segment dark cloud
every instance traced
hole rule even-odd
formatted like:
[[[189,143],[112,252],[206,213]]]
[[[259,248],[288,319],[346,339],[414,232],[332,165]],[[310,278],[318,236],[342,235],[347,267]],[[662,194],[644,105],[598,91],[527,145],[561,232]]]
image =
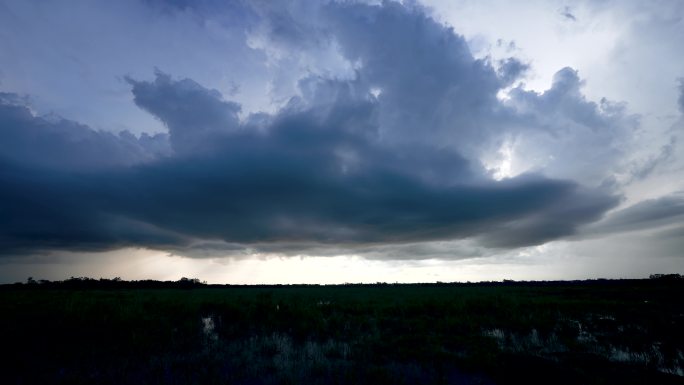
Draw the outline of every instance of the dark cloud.
[[[501,62],[497,72],[503,84],[507,85],[512,84],[517,80],[529,69],[529,65],[526,64],[515,58],[509,58]]]
[[[670,246],[669,248],[670,254],[678,257],[682,257],[682,250],[684,250],[684,226],[680,226],[681,222],[677,222],[676,225],[671,228],[668,228],[656,233],[653,236],[657,241],[662,242],[658,245],[661,246],[664,242],[666,246]]]
[[[0,207],[0,255],[9,255],[66,250],[100,251],[129,246],[156,247],[181,244],[182,237],[148,223],[142,223],[118,214],[110,209],[97,173],[89,172],[69,172],[24,166],[0,160]]]
[[[317,245],[332,246],[415,242],[469,237],[496,231],[497,236],[486,236],[487,243],[507,247],[536,244],[574,232],[576,226],[596,219],[601,213],[615,204],[615,199],[599,192],[583,191],[577,184],[529,175],[498,182],[486,181],[474,173],[467,160],[453,152],[420,146],[387,148],[377,140],[377,134],[357,122],[368,122],[376,102],[370,98],[360,101],[349,97],[349,84],[339,85],[337,102],[333,106],[283,110],[265,131],[233,122],[224,130],[198,130],[199,140],[192,144],[212,143],[213,151],[199,151],[127,167],[101,170],[96,173],[74,173],[21,168],[6,163],[2,177],[3,185],[10,187],[3,192],[5,249],[12,251],[36,248],[109,248],[138,245],[181,248],[192,240],[218,240],[236,244]],[[237,107],[189,80],[173,81],[159,73],[155,82],[136,82],[133,90],[138,101],[139,93],[156,96],[154,112],[170,127],[172,144],[179,121],[186,122],[186,116],[177,112],[189,106],[210,106],[209,113],[221,124]]]
[[[576,16],[572,13],[572,9],[568,6],[567,6],[558,12],[567,20],[572,21],[577,21],[577,20]]]
[[[497,71],[487,60],[474,59],[462,37],[425,15],[421,9],[388,2],[378,6],[331,3],[320,8],[320,24],[299,22],[296,14],[288,14],[288,23],[294,29],[274,43],[296,47],[313,32],[336,44],[347,61],[358,63],[353,80],[311,76],[298,81],[301,94],[276,113],[240,116],[241,106],[190,79],[176,80],[159,70],[152,81],[128,79],[136,105],[158,118],[168,129],[168,135],[142,136],[104,133],[70,121],[36,116],[17,98],[8,94],[0,108],[0,201],[0,254],[11,255],[57,249],[100,250],[132,246],[156,248],[194,256],[219,252],[269,251],[293,254],[310,249],[320,254],[341,250],[365,250],[370,255],[426,250],[424,242],[473,238],[480,246],[509,248],[539,244],[576,233],[578,227],[595,221],[619,202],[611,192],[532,173],[494,182],[478,158],[508,135],[531,131],[554,138],[581,127],[608,135],[622,122],[622,112],[586,101],[580,92],[581,80],[569,67],[558,72],[551,89],[543,94],[514,90],[510,105],[501,102],[496,94],[519,78],[527,67],[515,59],[505,60]],[[433,255],[448,255],[443,249],[427,247]],[[300,44],[309,50],[319,44]],[[391,249],[402,244],[410,245],[402,250]]]
[[[681,224],[684,219],[684,193],[676,193],[655,199],[646,200],[620,210],[613,212],[602,221],[587,227],[583,232],[588,235],[600,235],[610,233],[617,233],[642,230],[665,226]]]
[[[63,169],[89,169],[129,165],[151,160],[169,154],[167,135],[161,134],[152,136],[145,134],[138,138],[125,131],[118,134],[102,131],[96,131],[84,125],[55,116],[35,117],[19,96],[0,92],[0,124],[2,139],[0,143],[0,159],[41,167]]]
[[[588,190],[575,186],[571,193],[567,193],[562,196],[558,196],[554,204],[528,217],[501,224],[480,236],[483,244],[487,246],[508,248],[540,244],[567,236],[576,233],[578,223],[590,223],[600,219],[607,209],[614,207],[618,202],[618,198],[606,194],[602,195],[596,191]],[[567,222],[568,217],[573,219]],[[530,238],[535,240],[530,242]]]
[[[380,6],[349,3],[333,3],[324,8],[322,18],[340,46],[343,54],[350,62],[363,63],[357,70],[359,80],[369,87],[375,87],[381,91],[378,117],[383,140],[395,142],[447,143],[456,145],[460,152],[464,154],[480,146],[489,136],[490,122],[501,115],[496,95],[503,82],[488,62],[473,57],[464,38],[430,18],[420,9],[408,8],[398,3],[388,2]]]
[[[223,101],[219,91],[205,89],[195,82],[189,79],[173,82],[169,75],[157,71],[154,83],[140,82],[127,78],[127,82],[132,85],[135,104],[157,117],[168,127],[171,145],[177,154],[190,154],[209,150],[212,145],[211,137],[223,132],[227,133],[238,128],[240,107],[237,103]]]
[[[276,33],[273,28],[267,28],[264,44],[291,55],[315,56],[325,41],[337,48],[353,70],[353,78],[358,94],[371,89],[378,100],[375,117],[381,139],[386,143],[420,143],[431,146],[452,148],[468,159],[484,160],[499,152],[506,141],[516,142],[516,160],[522,164],[533,163],[537,166],[528,168],[558,178],[568,178],[590,184],[600,184],[617,166],[624,157],[624,150],[639,122],[637,117],[626,113],[624,105],[604,100],[598,103],[587,100],[581,92],[583,84],[574,68],[564,68],[557,72],[552,88],[541,94],[518,87],[509,93],[510,99],[503,104],[499,98],[500,91],[514,84],[524,76],[528,65],[513,57],[497,63],[496,69],[488,59],[474,59],[465,39],[450,28],[431,19],[419,5],[384,2],[379,6],[350,2],[331,2],[317,7],[307,6],[305,12],[297,6],[266,5],[263,13],[268,20],[284,12],[292,29],[308,31],[304,33]],[[312,98],[306,91],[303,96],[311,102],[327,96],[319,92]]]

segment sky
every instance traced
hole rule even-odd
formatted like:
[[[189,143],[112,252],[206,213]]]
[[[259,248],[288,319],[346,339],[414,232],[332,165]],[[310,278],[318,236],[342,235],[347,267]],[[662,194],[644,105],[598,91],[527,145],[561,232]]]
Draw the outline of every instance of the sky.
[[[307,283],[537,280],[645,277],[654,273],[684,273],[684,49],[684,3],[678,0],[506,1],[497,0],[353,1],[170,0],[70,1],[0,0],[0,282],[78,277],[175,280],[187,276],[215,283]]]

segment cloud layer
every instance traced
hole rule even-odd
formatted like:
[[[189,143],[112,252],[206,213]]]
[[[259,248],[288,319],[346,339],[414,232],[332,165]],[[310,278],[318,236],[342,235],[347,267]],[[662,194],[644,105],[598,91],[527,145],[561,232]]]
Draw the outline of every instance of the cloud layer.
[[[279,9],[261,5],[253,12],[263,18],[259,36],[271,50],[288,49],[291,55],[311,55],[311,51],[334,49],[353,71],[350,77],[309,74],[297,78],[297,94],[275,113],[242,114],[241,105],[190,79],[178,79],[159,70],[151,81],[127,77],[135,104],[162,122],[169,134],[146,135],[113,134],[57,117],[37,116],[17,94],[0,94],[0,255],[28,254],[58,250],[105,250],[131,246],[154,248],[192,256],[206,249],[227,255],[257,251],[295,254],[316,251],[319,255],[342,250],[403,258],[406,250],[425,250],[424,242],[468,239],[479,247],[510,248],[540,244],[576,234],[581,226],[595,222],[620,202],[616,192],[604,187],[623,156],[621,149],[639,122],[617,103],[587,101],[581,91],[582,83],[576,71],[566,67],[557,73],[552,87],[544,93],[526,91],[518,84],[528,66],[514,58],[497,63],[474,58],[462,36],[430,18],[420,7],[388,2],[378,5],[328,3],[300,14],[301,8]],[[517,170],[496,181],[494,163],[509,162],[517,161]],[[501,90],[508,90],[508,98],[500,98]]]

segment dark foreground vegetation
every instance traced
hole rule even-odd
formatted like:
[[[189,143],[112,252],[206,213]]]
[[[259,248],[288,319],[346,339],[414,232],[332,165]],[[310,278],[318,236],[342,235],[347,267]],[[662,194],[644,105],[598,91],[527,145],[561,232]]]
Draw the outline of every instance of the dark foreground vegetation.
[[[518,282],[459,284],[292,286],[210,286],[189,278],[174,282],[73,279],[61,282],[33,281],[0,287],[0,328],[3,356],[0,365],[0,384],[40,383],[161,384],[551,384],[684,384],[684,279],[673,275],[641,280],[605,280],[562,282]]]

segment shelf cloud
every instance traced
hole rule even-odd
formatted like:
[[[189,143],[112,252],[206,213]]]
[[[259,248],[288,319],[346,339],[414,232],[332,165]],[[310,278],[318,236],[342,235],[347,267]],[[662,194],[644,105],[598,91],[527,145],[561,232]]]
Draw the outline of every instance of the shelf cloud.
[[[98,251],[139,246],[197,258],[207,254],[237,255],[260,252],[327,255],[352,250],[376,259],[408,258],[407,253],[436,255],[440,258],[458,258],[431,242],[467,241],[473,254],[485,249],[512,249],[572,238],[587,229],[606,233],[627,230],[655,221],[680,220],[680,196],[645,202],[598,221],[623,201],[614,173],[622,167],[640,123],[639,116],[629,113],[624,104],[604,99],[594,103],[583,93],[581,73],[570,67],[560,68],[546,92],[526,90],[523,80],[531,65],[514,56],[499,61],[474,57],[466,39],[418,5],[385,2],[375,5],[350,2],[328,2],[306,8],[295,1],[291,7],[258,3],[249,8],[250,22],[244,24],[244,37],[280,75],[295,77],[295,92],[270,112],[253,112],[207,83],[165,72],[163,62],[150,78],[121,73],[128,99],[163,125],[167,133],[114,133],[55,115],[42,115],[32,110],[31,99],[13,92],[0,93],[0,255],[11,256],[59,251]],[[304,62],[322,52],[338,62],[345,74],[288,72],[294,56]],[[194,3],[177,1],[162,6],[201,14]],[[577,20],[567,7],[562,14],[573,21]]]

